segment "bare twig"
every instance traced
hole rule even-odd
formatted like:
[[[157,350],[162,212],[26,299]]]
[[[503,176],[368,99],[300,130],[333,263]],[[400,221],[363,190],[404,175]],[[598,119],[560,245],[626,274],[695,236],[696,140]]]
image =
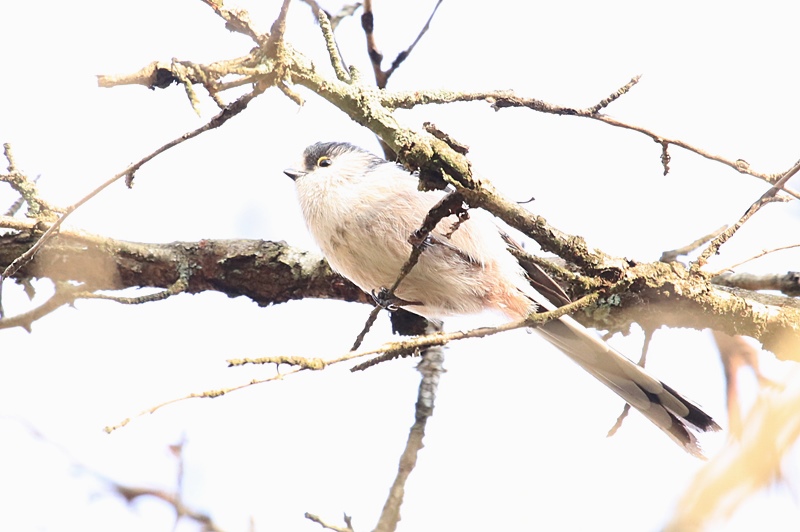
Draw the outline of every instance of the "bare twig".
[[[387,83],[389,78],[394,72],[411,53],[416,46],[420,41],[424,34],[429,30],[431,22],[443,0],[438,0],[425,24],[411,45],[405,50],[399,53],[398,55],[392,63],[389,69],[385,73],[385,78]]]
[[[183,518],[187,518],[201,525],[204,532],[223,532],[222,528],[214,522],[208,514],[190,507],[183,500],[183,476],[184,472],[183,451],[185,439],[176,444],[170,445],[170,449],[177,462],[176,481],[176,486],[173,492],[159,489],[128,486],[109,479],[103,478],[106,483],[129,503],[140,497],[152,497],[162,501],[172,507],[175,513],[175,523],[172,530],[177,529],[179,521]]]
[[[11,187],[18,193],[28,206],[28,217],[38,219],[44,221],[54,218],[55,214],[64,212],[63,210],[50,204],[41,198],[36,184],[36,180],[32,180],[19,170],[13,155],[12,149],[10,143],[3,143],[4,155],[8,163],[8,174],[0,174],[0,181],[8,182]],[[14,214],[9,210],[9,216]]]
[[[231,359],[227,360],[228,367],[244,366],[250,364],[262,365],[265,364],[288,365],[304,369],[313,370],[322,370],[330,363],[320,358],[311,358],[289,355],[276,355],[266,357]]]
[[[784,187],[785,183],[800,170],[800,160],[777,180],[770,189],[763,193],[761,197],[753,203],[737,222],[715,238],[698,258],[692,266],[692,271],[696,272],[705,265],[709,258],[718,252],[719,248],[745,223],[764,205],[776,201],[785,201],[785,198],[776,195],[781,190],[786,190]]]
[[[70,462],[72,468],[86,474],[90,475],[109,487],[109,489],[122,497],[129,503],[141,496],[149,496],[160,500],[173,507],[177,519],[186,517],[202,525],[202,531],[207,532],[222,532],[222,528],[217,525],[208,515],[198,510],[191,508],[181,501],[183,470],[183,441],[169,447],[178,464],[176,488],[176,493],[172,494],[166,491],[149,488],[143,488],[124,485],[93,469],[89,466],[79,461],[68,448],[49,439],[30,422],[22,419],[17,420],[32,437],[50,446]]]
[[[268,53],[273,51],[283,44],[286,27],[286,20],[291,0],[283,0],[283,3],[279,15],[273,23],[269,37],[265,47]]]
[[[427,421],[433,414],[434,406],[440,378],[444,370],[443,365],[444,355],[442,346],[427,348],[418,367],[422,377],[419,388],[417,402],[415,406],[415,421],[410,430],[406,445],[400,459],[398,471],[382,511],[378,522],[374,530],[380,532],[394,532],[400,519],[400,510],[404,497],[406,481],[415,467],[418,453],[423,447],[423,441]],[[431,331],[442,329],[430,323]]]
[[[669,153],[669,142],[661,140],[662,149],[661,160],[664,171],[662,172],[665,177],[669,172],[670,169],[669,164],[671,161],[671,156]]]
[[[674,145],[708,159],[721,163],[741,173],[753,176],[771,184],[776,184],[785,173],[769,174],[754,171],[747,162],[741,159],[732,160],[707,151],[682,140],[661,135],[647,128],[622,121],[596,111],[603,102],[587,108],[566,107],[548,103],[538,99],[521,97],[510,91],[487,91],[468,93],[446,90],[433,90],[382,94],[382,102],[387,108],[394,109],[402,108],[407,109],[426,104],[443,104],[460,101],[466,102],[475,101],[486,101],[496,110],[512,107],[522,107],[543,113],[586,118],[597,120],[612,126],[635,131],[649,137],[660,146],[664,156],[664,145]],[[781,190],[800,200],[799,193],[781,184]],[[630,88],[632,81],[638,81],[638,76],[634,78],[613,94],[618,93],[627,87]]]
[[[328,523],[318,516],[307,512],[304,515],[305,518],[320,525],[327,530],[331,530],[335,532],[354,532],[354,530],[349,524],[345,527],[341,527]],[[345,521],[347,522],[349,519],[345,515]]]
[[[304,2],[310,6],[312,11],[318,19],[326,44],[331,62],[337,77],[341,81],[348,83],[353,81],[350,75],[339,47],[334,35],[335,29],[342,20],[353,15],[363,4],[359,2],[342,6],[338,12],[334,15],[321,8],[317,2],[313,0],[304,0]]]
[[[202,116],[200,108],[200,99],[194,89],[192,81],[189,76],[187,69],[183,67],[180,63],[173,61],[173,66],[171,70],[179,83],[183,86],[190,104],[198,117]]]
[[[17,173],[18,169],[13,152],[9,143],[3,143],[4,151],[4,155],[8,163],[7,169],[9,173]]]
[[[654,332],[654,329],[649,328],[645,330],[645,335],[638,365],[645,368],[647,356]],[[630,410],[630,403],[625,403],[621,412],[614,424],[608,432],[607,437],[613,436],[621,427],[624,420],[627,416]]]
[[[430,234],[436,227],[440,221],[449,216],[457,214],[465,213],[464,202],[463,198],[458,192],[451,192],[446,195],[433,206],[426,216],[420,228],[415,231],[413,235],[409,235],[409,241],[412,245],[413,249],[409,257],[400,272],[389,292],[393,294],[400,284],[411,271],[418,261],[421,254],[425,247],[425,243]]]
[[[334,36],[333,27],[325,12],[320,9],[317,14],[321,29],[325,40],[328,53],[333,68],[338,79],[343,82],[349,83],[352,79],[349,75],[339,48]]]
[[[357,10],[362,6],[362,2],[354,2],[356,3],[343,5],[338,12],[334,15],[329,17],[331,23],[331,27],[335,30],[339,23],[346,18],[354,15]]]
[[[631,80],[610,95],[599,102],[594,106],[590,107],[589,110],[592,114],[596,114],[613,102],[630,91],[639,81],[642,75],[638,75],[631,78]]]
[[[167,289],[151,294],[134,298],[130,298],[98,293],[88,290],[86,284],[74,285],[66,283],[56,283],[56,293],[38,307],[24,313],[15,316],[0,319],[0,329],[19,327],[31,332],[33,322],[65,305],[71,305],[79,299],[102,299],[124,304],[140,304],[148,302],[162,300],[185,291],[188,283],[188,273],[186,267],[179,268],[180,279]]]
[[[221,126],[228,120],[245,109],[248,103],[261,92],[254,91],[244,95],[229,105],[206,124],[175,139],[162,146],[106,181],[79,200],[65,209],[63,214],[56,221],[52,223],[31,248],[11,263],[0,275],[0,319],[4,316],[2,304],[2,291],[3,281],[12,276],[32,259],[35,255],[59,229],[65,220],[76,210],[114,183],[125,176],[127,185],[131,186],[134,174],[142,166],[160,154],[178,145],[203,133]]]
[[[9,229],[18,230],[36,230],[37,222],[29,220],[20,219],[8,215],[0,216],[0,227]]]
[[[722,269],[719,273],[723,272],[733,270],[740,266],[744,264],[762,257],[772,253],[789,249],[800,247],[800,244],[791,244],[793,245],[782,246],[774,248],[767,250],[763,250],[759,253],[753,256],[742,261],[729,266]]]
[[[775,197],[777,193],[781,190],[786,191],[785,186],[786,182],[790,179],[800,171],[800,159],[776,181],[771,189],[764,193],[764,197]]]
[[[694,251],[720,234],[728,227],[724,225],[712,232],[699,238],[693,242],[687,245],[677,249],[663,252],[659,260],[666,263],[676,261],[679,256],[687,255]]]
[[[394,72],[412,52],[423,36],[430,29],[430,24],[443,0],[438,0],[430,16],[412,44],[405,50],[400,52],[387,70],[382,70],[381,66],[383,58],[383,54],[378,49],[374,34],[374,18],[371,0],[365,0],[364,5],[364,11],[361,18],[362,26],[366,37],[367,49],[373,68],[376,84],[380,89],[385,89],[391,76]]]
[[[226,23],[226,28],[250,37],[256,43],[263,46],[265,36],[259,35],[253,28],[247,11],[242,9],[226,9],[223,5],[223,0],[201,0],[206,4],[212,8]]]
[[[759,275],[747,273],[725,273],[719,274],[711,278],[712,283],[723,286],[736,287],[754,291],[763,290],[772,290],[779,291],[788,296],[793,297],[800,296],[800,272],[789,272],[782,274],[767,274]]]
[[[264,379],[253,380],[233,387],[195,393],[163,402],[139,413],[135,417],[151,414],[164,407],[185,400],[195,398],[214,398],[255,385],[279,380],[302,371],[320,369],[324,367],[379,353],[388,354],[394,353],[401,354],[418,351],[432,347],[445,345],[453,341],[490,336],[519,328],[533,327],[564,315],[573,313],[596,303],[600,294],[594,293],[555,310],[541,313],[532,313],[526,318],[495,327],[486,327],[449,333],[440,332],[394,342],[389,342],[376,349],[348,352],[333,359],[317,363],[315,359],[306,359],[302,357],[273,357],[233,359],[228,360],[229,366],[272,363],[289,364],[297,366],[290,371]],[[105,431],[110,433],[127,425],[132,419],[127,418],[118,424],[106,427]]]
[[[188,271],[184,264],[178,268],[179,274],[179,280],[165,290],[160,291],[155,293],[137,297],[123,297],[91,292],[81,292],[76,295],[76,299],[97,299],[113,301],[122,304],[136,305],[156,301],[161,301],[178,294],[185,292],[188,285]]]
[[[464,212],[463,199],[458,193],[450,193],[445,196],[431,208],[419,229],[415,231],[413,235],[409,235],[409,241],[412,245],[412,251],[400,271],[393,285],[380,295],[382,300],[392,302],[396,290],[417,263],[424,249],[426,239],[442,219],[448,216]],[[374,323],[383,305],[378,305],[371,312],[362,330],[357,337],[351,350],[358,349],[370,328]],[[407,304],[412,302],[402,302]]]
[[[0,318],[0,329],[20,327],[31,333],[33,322],[65,305],[71,305],[82,294],[86,294],[84,285],[74,286],[57,282],[55,293],[43,303],[37,307],[21,314],[10,317]]]
[[[336,14],[332,14],[325,10],[314,0],[303,0],[311,9],[315,16],[321,11],[323,11],[326,17],[330,22],[331,29],[335,30],[339,23],[346,18],[354,15],[357,10],[362,6],[362,2],[356,2],[352,4],[346,4],[342,6]]]
[[[268,75],[260,78],[256,84],[256,89],[263,92],[271,86],[275,86],[285,95],[299,106],[303,106],[303,99],[290,88],[291,78],[284,39],[288,11],[291,0],[284,0],[278,17],[273,23],[267,42],[262,44],[262,52],[265,56],[274,60],[272,72]]]
[[[283,379],[285,376],[302,371],[305,368],[297,368],[284,374],[278,374],[272,377],[264,379],[255,379],[239,385],[227,388],[212,390],[196,393],[192,393],[188,395],[163,402],[138,413],[135,417],[142,417],[146,415],[152,414],[164,407],[189,399],[196,398],[216,398],[226,394],[247,388],[251,386]],[[103,429],[107,434],[126,426],[131,420],[131,418],[126,418],[117,424],[112,426],[107,426]]]
[[[384,308],[379,305],[375,305],[368,316],[362,329],[357,336],[351,348],[351,352],[357,350],[362,344],[367,334],[374,324],[380,312]]]
[[[11,204],[5,213],[5,216],[9,217],[13,217],[25,203],[24,198],[20,196],[18,199]]]
[[[693,263],[691,268],[693,272],[698,272],[707,262],[710,257],[716,254],[721,246],[731,237],[763,206],[768,203],[772,202],[772,198],[766,198],[762,197],[752,204],[736,223],[729,227],[724,231],[712,240],[708,246]]]
[[[109,482],[114,490],[127,501],[130,502],[139,497],[146,496],[156,498],[170,505],[176,511],[176,519],[183,517],[187,517],[203,526],[202,530],[210,532],[223,532],[222,528],[215,524],[211,517],[207,514],[189,507],[182,502],[177,494],[158,489],[133,487],[127,486],[110,481]]]

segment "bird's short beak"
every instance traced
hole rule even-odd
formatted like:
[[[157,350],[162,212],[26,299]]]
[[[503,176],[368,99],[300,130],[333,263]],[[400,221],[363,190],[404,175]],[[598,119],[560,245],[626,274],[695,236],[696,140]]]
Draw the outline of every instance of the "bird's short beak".
[[[286,169],[285,168],[284,173],[293,180],[295,180],[305,175],[308,172],[292,169]]]

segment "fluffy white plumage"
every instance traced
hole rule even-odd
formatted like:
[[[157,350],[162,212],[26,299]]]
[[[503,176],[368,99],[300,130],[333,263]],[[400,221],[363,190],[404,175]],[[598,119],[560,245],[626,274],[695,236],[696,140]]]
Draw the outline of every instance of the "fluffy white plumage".
[[[417,178],[398,166],[349,143],[316,143],[305,149],[299,168],[285,171],[295,181],[300,204],[310,231],[333,268],[369,294],[392,286],[412,250],[408,240],[444,193],[419,191]],[[520,319],[537,310],[552,310],[556,306],[532,287],[488,213],[471,209],[469,219],[451,233],[455,217],[444,218],[430,235],[418,262],[394,293],[408,304],[404,308],[430,319],[497,310],[514,319]],[[719,431],[719,426],[703,411],[610,347],[570,317],[566,316],[535,329],[543,336],[648,418],[691,454],[703,457],[696,439],[690,429]]]

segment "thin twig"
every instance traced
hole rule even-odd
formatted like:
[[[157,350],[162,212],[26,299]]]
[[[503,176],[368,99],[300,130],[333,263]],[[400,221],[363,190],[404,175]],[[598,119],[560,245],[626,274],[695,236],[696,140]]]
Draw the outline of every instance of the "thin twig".
[[[765,198],[762,196],[749,207],[739,220],[712,240],[705,250],[701,254],[692,264],[691,269],[694,272],[698,272],[707,262],[710,257],[718,252],[719,248],[729,239],[763,206],[768,203],[772,202],[772,198]]]
[[[242,384],[227,388],[212,390],[196,393],[192,393],[185,396],[168,400],[138,413],[133,417],[142,417],[146,415],[152,414],[164,407],[189,399],[196,398],[216,398],[224,395],[230,393],[247,388],[254,385],[280,380],[289,375],[303,371],[303,368],[296,368],[285,373],[276,375],[272,377],[264,379],[255,379]],[[126,418],[117,424],[112,426],[107,426],[103,429],[107,434],[124,427],[131,422],[132,418]]]
[[[376,349],[348,352],[333,359],[316,364],[302,357],[281,357],[279,362],[295,366],[292,370],[268,378],[254,380],[228,388],[200,392],[169,400],[142,411],[134,417],[140,417],[151,414],[164,407],[185,400],[195,398],[214,398],[259,384],[281,380],[288,376],[301,372],[344,362],[379,353],[407,353],[421,350],[434,346],[442,346],[454,341],[491,336],[520,328],[535,327],[550,320],[557,319],[564,315],[573,313],[596,303],[600,293],[591,293],[578,300],[551,311],[540,313],[532,313],[526,318],[495,327],[485,327],[449,333],[435,333],[394,342],[389,342]],[[257,359],[228,359],[229,366],[235,366],[253,363],[258,364],[275,363],[275,357],[266,357]],[[125,426],[132,420],[127,418],[116,425],[108,426],[103,430],[109,433]]]
[[[35,230],[38,222],[31,220],[20,219],[7,215],[2,215],[0,218],[0,227],[15,230]]]
[[[80,294],[85,293],[85,289],[84,285],[74,286],[67,284],[57,283],[55,293],[43,303],[37,307],[31,310],[15,316],[0,318],[0,329],[20,327],[31,333],[33,322],[65,305],[70,305],[78,298]]]
[[[351,348],[351,352],[357,350],[362,344],[367,334],[376,321],[379,314],[382,309],[384,308],[377,304],[370,312],[366,321],[362,329],[357,336]]]
[[[286,26],[286,19],[288,15],[288,11],[291,0],[283,0],[279,15],[274,22],[273,22],[268,40],[265,46],[267,53],[270,53],[279,47],[283,45]]]
[[[3,143],[4,155],[8,163],[8,174],[0,174],[0,181],[8,182],[11,187],[15,190],[28,205],[28,217],[44,220],[51,219],[55,214],[64,212],[62,209],[51,205],[41,198],[36,183],[36,179],[32,180],[19,170],[16,163],[10,143]],[[9,209],[9,216],[13,215],[12,209]]]
[[[234,367],[252,364],[258,365],[271,364],[281,365],[282,364],[310,370],[321,370],[328,366],[329,362],[319,358],[312,358],[289,355],[274,355],[265,357],[231,359],[227,359],[228,367]]]
[[[696,272],[705,265],[709,258],[718,252],[719,248],[745,223],[765,204],[775,201],[783,201],[783,199],[776,194],[781,190],[786,190],[784,184],[800,170],[800,160],[777,180],[770,189],[763,193],[760,198],[753,203],[736,223],[723,232],[715,238],[713,240],[692,266],[692,271]]]
[[[773,184],[773,187],[764,194],[764,197],[775,197],[779,190],[786,190],[784,187],[785,183],[800,171],[800,159],[788,170],[779,178],[777,182]]]
[[[654,329],[650,328],[645,330],[645,335],[642,347],[640,358],[638,362],[638,366],[645,367],[647,356],[654,332]],[[631,407],[629,403],[625,403],[621,412],[614,424],[608,432],[606,437],[612,437],[621,427],[624,420],[627,416]]]
[[[352,81],[344,62],[341,52],[335,38],[332,25],[325,12],[320,9],[317,13],[318,18],[332,66],[338,79],[343,82],[348,83]]]
[[[381,294],[381,298],[390,301],[394,298],[395,291],[417,263],[425,247],[425,240],[443,218],[463,211],[463,199],[459,194],[454,192],[446,195],[431,208],[419,229],[409,236],[409,240],[412,245],[411,253],[401,269],[393,285]],[[378,305],[370,314],[363,328],[357,337],[351,350],[357,350],[374,322],[383,306]]]
[[[596,114],[613,102],[630,91],[641,79],[641,75],[638,75],[631,78],[631,80],[610,95],[599,102],[596,105],[589,108],[592,114]]]
[[[712,232],[699,238],[691,243],[687,245],[677,249],[663,252],[659,260],[662,262],[668,263],[676,261],[679,256],[687,255],[719,235],[729,226],[724,225]]]
[[[418,454],[423,447],[423,440],[428,419],[433,415],[436,396],[441,375],[445,372],[443,365],[444,359],[443,346],[435,346],[426,350],[420,363],[418,369],[422,375],[415,407],[415,420],[409,432],[407,442],[399,461],[398,471],[395,478],[377,524],[374,530],[378,532],[394,532],[400,519],[400,509],[404,500],[405,486],[408,478],[415,468]],[[435,330],[442,330],[430,322],[430,327]]]
[[[259,45],[263,44],[264,36],[258,34],[253,28],[247,11],[242,9],[225,9],[221,0],[201,0],[214,10],[226,23],[226,29],[240,33],[249,37]]]
[[[4,155],[7,161],[8,161],[8,165],[7,169],[10,174],[16,173],[18,171],[14,155],[10,143],[3,143],[4,151]]]
[[[781,274],[768,274],[734,273],[728,272],[716,275],[709,280],[716,285],[741,288],[749,291],[769,290],[778,291],[790,297],[795,297],[800,296],[800,272],[789,272]]]
[[[260,93],[257,89],[242,96],[230,104],[222,111],[213,117],[208,123],[165,144],[119,173],[113,176],[72,205],[66,208],[64,212],[39,238],[34,245],[12,262],[0,275],[0,320],[4,315],[2,300],[2,288],[5,280],[13,275],[32,260],[35,255],[54,235],[59,229],[65,220],[76,210],[114,183],[125,176],[127,185],[131,186],[134,174],[145,164],[164,152],[205,132],[219,127],[245,109],[250,101]]]
[[[556,319],[563,315],[570,314],[595,303],[599,297],[599,293],[591,293],[575,301],[551,311],[543,313],[533,313],[525,319],[512,322],[496,327],[486,327],[474,329],[465,332],[441,333],[417,337],[411,339],[385,344],[379,348],[371,350],[358,352],[352,352],[346,356],[348,360],[366,355],[381,353],[378,358],[382,359],[406,355],[434,345],[444,345],[452,341],[488,336],[519,328],[534,327],[549,320]],[[369,367],[368,362],[358,366],[354,370],[361,367]],[[336,361],[345,360],[344,356]]]
[[[729,266],[724,268],[720,270],[719,274],[726,271],[731,271],[744,264],[762,257],[772,253],[789,249],[800,247],[800,244],[793,244],[791,245],[783,246],[767,250],[763,250],[759,253],[753,256],[742,261]]]
[[[429,30],[431,22],[443,0],[438,0],[425,24],[411,45],[405,50],[399,53],[389,68],[385,73],[385,82],[388,83],[388,80],[394,72],[408,57],[419,42],[425,33]]]
[[[371,0],[365,0],[364,5],[364,10],[361,20],[363,29],[365,33],[368,54],[372,63],[376,84],[381,89],[385,89],[391,76],[394,72],[408,57],[424,35],[430,29],[430,24],[440,5],[443,0],[438,0],[431,14],[423,27],[411,45],[405,50],[400,52],[387,70],[382,70],[381,66],[383,59],[383,55],[378,49],[374,34],[374,17]]]
[[[82,292],[78,293],[76,299],[96,299],[112,301],[122,304],[137,305],[157,301],[161,301],[178,294],[185,292],[188,285],[188,273],[185,269],[179,268],[180,278],[166,289],[147,295],[135,297],[124,297],[92,292]]]
[[[108,481],[116,492],[125,499],[130,502],[139,497],[151,497],[163,501],[172,507],[176,515],[176,519],[183,517],[187,517],[202,525],[201,530],[211,532],[223,532],[223,529],[216,525],[210,516],[202,511],[196,510],[185,505],[177,494],[154,488],[142,488],[125,486],[112,481]]]
[[[56,291],[54,295],[37,307],[25,313],[11,317],[0,318],[0,329],[19,327],[31,332],[33,322],[65,305],[71,305],[79,299],[95,299],[108,300],[123,304],[141,304],[154,301],[159,301],[184,292],[188,286],[189,275],[188,266],[184,264],[178,267],[179,279],[167,289],[148,295],[132,298],[101,294],[88,290],[86,284],[74,285],[63,283],[56,283]]]
[[[383,105],[390,109],[408,109],[421,105],[460,102],[485,101],[496,110],[512,107],[522,107],[543,113],[586,118],[597,120],[612,126],[637,132],[649,137],[663,149],[663,145],[673,145],[730,167],[738,172],[753,176],[771,184],[777,183],[785,173],[775,174],[761,173],[753,170],[747,162],[741,159],[732,160],[699,148],[681,140],[661,135],[644,127],[628,123],[595,111],[599,104],[584,109],[551,104],[537,99],[520,97],[512,91],[485,91],[468,93],[446,90],[400,92],[394,93],[388,92],[381,95]],[[799,200],[800,193],[781,185],[780,189]],[[619,92],[639,77],[635,77],[616,92]]]
[[[17,200],[13,202],[5,212],[5,216],[9,217],[13,217],[25,203],[25,200],[21,195]]]
[[[341,527],[328,523],[318,516],[307,512],[304,515],[305,518],[320,525],[325,529],[334,531],[335,532],[354,532],[354,530],[351,526]]]
[[[329,16],[331,24],[331,28],[335,30],[339,23],[346,18],[354,15],[357,10],[362,6],[362,2],[354,2],[356,3],[343,5],[337,13],[333,16]]]
[[[463,197],[457,192],[451,192],[440,199],[430,210],[426,216],[420,228],[415,231],[413,235],[409,235],[409,239],[412,244],[412,251],[394,283],[389,290],[389,295],[393,294],[401,283],[417,263],[421,255],[425,248],[425,243],[429,235],[436,227],[440,221],[449,216],[465,212],[463,205]]]
[[[348,83],[355,81],[353,76],[350,75],[342,54],[334,35],[334,32],[338,24],[345,18],[354,15],[355,11],[363,5],[359,2],[343,6],[336,15],[332,15],[320,7],[316,1],[312,0],[304,0],[311,8],[313,13],[317,16],[325,41],[331,63],[338,79],[343,82]]]
[[[284,37],[286,28],[286,20],[291,0],[284,0],[279,15],[273,23],[267,41],[262,43],[260,53],[274,61],[271,75],[261,77],[256,84],[256,89],[262,92],[273,85],[300,107],[304,104],[304,99],[291,88],[291,78],[289,71]]]
[[[319,21],[319,26],[322,31],[322,35],[325,40],[325,45],[328,50],[328,56],[331,60],[331,64],[338,80],[349,84],[352,80],[345,65],[341,50],[339,50],[339,45],[336,41],[336,37],[333,33],[333,26],[324,11],[320,10],[317,14]]]

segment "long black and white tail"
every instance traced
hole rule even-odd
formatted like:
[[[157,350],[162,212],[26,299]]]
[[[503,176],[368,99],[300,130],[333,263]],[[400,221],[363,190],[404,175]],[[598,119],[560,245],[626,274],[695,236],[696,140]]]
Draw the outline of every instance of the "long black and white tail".
[[[639,366],[617,352],[573,319],[566,316],[559,319],[548,322],[536,330],[592,375],[611,389],[630,405],[638,410],[688,452],[696,457],[704,458],[696,438],[691,429],[702,431],[716,431],[721,429],[710,416],[670,387],[649,375]]]

